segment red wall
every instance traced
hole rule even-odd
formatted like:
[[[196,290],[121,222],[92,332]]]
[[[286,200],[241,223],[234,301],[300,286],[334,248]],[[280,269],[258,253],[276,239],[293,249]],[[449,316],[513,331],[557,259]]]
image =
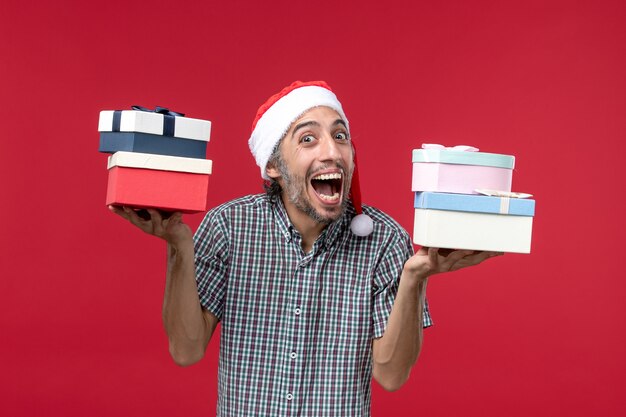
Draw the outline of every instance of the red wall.
[[[105,210],[106,156],[98,153],[97,112],[136,104],[165,106],[215,123],[208,155],[214,162],[209,205],[261,190],[258,170],[246,147],[249,128],[258,104],[293,80],[327,79],[344,103],[358,147],[364,201],[384,209],[408,229],[412,229],[411,150],[424,142],[474,145],[485,151],[514,154],[517,158],[513,189],[534,194],[537,202],[532,255],[509,254],[473,269],[431,278],[429,296],[436,326],[426,332],[425,348],[409,382],[400,392],[386,393],[374,386],[373,411],[374,416],[624,416],[626,319],[624,267],[624,159],[626,132],[626,5],[620,1],[503,1],[269,2],[198,2],[193,6],[161,1],[56,2],[3,0],[0,10],[1,180],[0,287],[0,416],[206,416],[215,414],[217,341],[212,343],[205,361],[188,369],[177,368],[169,358],[159,312],[164,283],[165,244],[140,233]],[[187,217],[195,229],[202,216]]]

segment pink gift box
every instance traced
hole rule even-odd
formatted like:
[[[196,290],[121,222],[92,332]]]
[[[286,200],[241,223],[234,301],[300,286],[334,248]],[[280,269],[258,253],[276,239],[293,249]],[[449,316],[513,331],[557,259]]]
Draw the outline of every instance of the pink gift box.
[[[478,194],[475,189],[486,189],[504,191],[511,191],[514,156],[494,154],[440,147],[434,149],[430,148],[413,150],[412,190],[417,192],[424,191],[469,194]]]

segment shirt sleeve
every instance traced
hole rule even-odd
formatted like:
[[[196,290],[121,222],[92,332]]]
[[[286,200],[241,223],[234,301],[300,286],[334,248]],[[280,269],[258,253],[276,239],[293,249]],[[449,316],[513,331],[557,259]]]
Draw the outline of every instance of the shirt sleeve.
[[[374,275],[373,286],[373,338],[379,338],[383,336],[393,305],[397,293],[404,264],[414,253],[410,238],[407,233],[402,235],[392,241],[385,249]],[[426,298],[423,309],[423,322],[422,324],[424,328],[432,326],[433,324]]]
[[[194,236],[195,272],[199,297],[201,305],[221,320],[223,310],[224,300],[226,292],[229,261],[229,241],[225,222],[220,214],[209,211]]]

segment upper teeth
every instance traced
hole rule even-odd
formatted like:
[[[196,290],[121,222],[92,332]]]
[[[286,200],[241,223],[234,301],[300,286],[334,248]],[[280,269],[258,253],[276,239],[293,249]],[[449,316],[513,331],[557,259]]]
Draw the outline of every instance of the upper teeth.
[[[333,173],[329,174],[323,174],[312,178],[315,180],[326,180],[337,179],[341,179],[341,173]]]

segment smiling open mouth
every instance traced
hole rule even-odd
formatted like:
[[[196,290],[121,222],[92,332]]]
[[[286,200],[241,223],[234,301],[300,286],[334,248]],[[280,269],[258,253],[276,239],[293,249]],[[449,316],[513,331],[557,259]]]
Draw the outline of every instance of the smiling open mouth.
[[[334,203],[340,200],[340,194],[341,196],[343,178],[342,173],[335,173],[321,174],[311,178],[311,185],[317,195],[324,201],[330,203]]]

